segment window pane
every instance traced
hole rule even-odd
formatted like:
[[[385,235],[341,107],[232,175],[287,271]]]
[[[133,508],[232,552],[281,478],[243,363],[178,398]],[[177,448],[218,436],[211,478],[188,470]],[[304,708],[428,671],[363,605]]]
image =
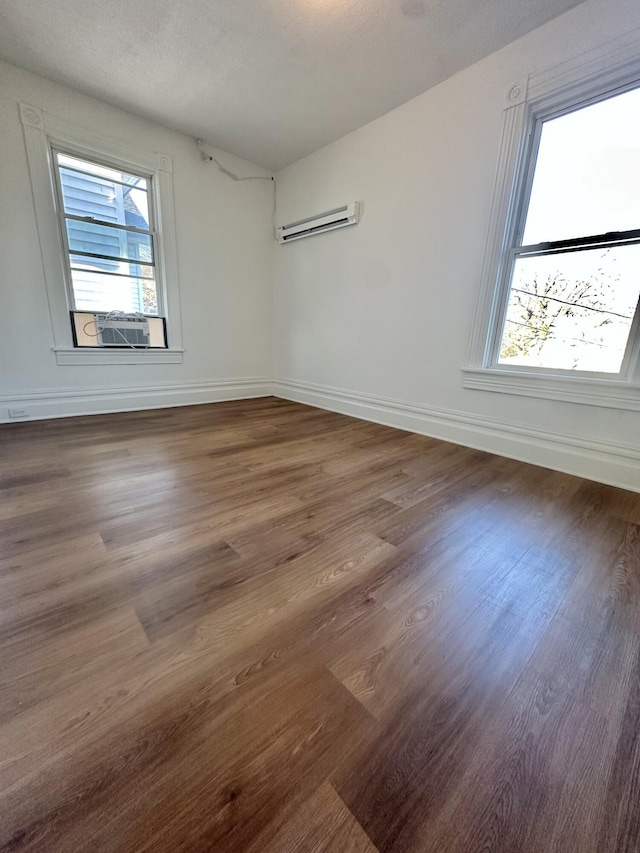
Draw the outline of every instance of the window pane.
[[[106,272],[134,277],[154,278],[154,266],[133,262],[105,260],[77,254],[72,254],[70,257],[71,268],[74,269],[98,272]]]
[[[64,209],[65,213],[80,216],[90,216],[103,221],[145,229],[150,229],[148,197],[148,179],[76,159],[66,155],[58,154]]]
[[[152,239],[150,235],[138,233],[82,221],[67,219],[66,225],[70,253],[87,253],[112,256],[118,258],[147,262],[153,262]]]
[[[523,240],[523,245],[640,228],[640,89],[636,89],[544,123],[539,148]]]
[[[140,312],[150,314],[158,314],[157,296],[155,279],[144,275],[128,277],[84,269],[71,269],[76,311],[111,311],[116,310],[128,313]]]
[[[516,258],[505,324],[501,341],[499,363],[523,366],[612,373],[620,371],[640,291],[640,245],[629,245],[610,249],[593,249],[553,255]]]
[[[126,172],[124,172],[112,167],[107,167],[91,161],[87,161],[80,158],[58,152],[57,157],[60,167],[67,166],[76,170],[83,171],[96,175],[102,175],[111,179],[126,183],[130,183],[138,181],[143,182],[142,186],[146,189],[146,178]]]

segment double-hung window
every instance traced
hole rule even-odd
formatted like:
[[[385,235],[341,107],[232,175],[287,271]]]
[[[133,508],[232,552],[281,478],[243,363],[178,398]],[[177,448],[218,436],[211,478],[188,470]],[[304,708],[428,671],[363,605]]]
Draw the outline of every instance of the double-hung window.
[[[535,95],[506,110],[502,151],[483,282],[472,339],[470,365],[464,370],[466,387],[639,409],[640,397],[640,82],[632,82],[640,67],[630,50],[622,59],[619,79],[615,79],[615,58],[602,62],[602,80],[594,74],[581,82],[579,67],[554,91],[552,73],[529,85]],[[638,67],[630,70],[630,60]]]
[[[129,173],[54,149],[58,206],[72,308],[77,311],[138,313],[154,315],[162,313],[156,283],[156,263],[152,176]]]
[[[531,188],[523,208],[514,246],[510,249],[505,270],[509,285],[496,343],[495,359],[498,365],[557,371],[602,374],[616,377],[626,372],[632,353],[640,286],[640,89],[636,89],[537,124],[537,156],[532,158]]]
[[[30,104],[20,104],[53,336],[53,352],[58,365],[141,364],[179,363],[183,362],[172,180],[172,158],[166,154],[102,136],[63,121]]]

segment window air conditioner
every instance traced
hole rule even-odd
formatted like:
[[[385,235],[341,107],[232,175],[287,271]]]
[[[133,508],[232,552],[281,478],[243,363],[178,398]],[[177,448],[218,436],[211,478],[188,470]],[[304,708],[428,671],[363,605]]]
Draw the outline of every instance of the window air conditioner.
[[[103,346],[133,346],[148,347],[150,342],[149,325],[147,318],[141,315],[134,314],[114,313],[107,314],[95,313],[95,321],[99,344]]]
[[[360,206],[358,202],[353,202],[339,208],[305,219],[281,226],[276,229],[277,242],[284,243],[354,224],[358,224]]]

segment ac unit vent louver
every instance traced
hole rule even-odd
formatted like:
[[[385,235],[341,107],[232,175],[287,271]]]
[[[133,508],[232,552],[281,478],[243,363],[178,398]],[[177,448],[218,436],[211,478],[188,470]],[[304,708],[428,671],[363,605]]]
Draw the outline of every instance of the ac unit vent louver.
[[[288,224],[277,228],[276,235],[278,242],[284,243],[354,224],[358,224],[360,207],[357,201],[324,213]]]
[[[95,313],[95,323],[98,335],[98,341],[100,345],[121,347],[132,346],[148,347],[150,342],[148,320],[141,314],[128,314],[116,312],[112,312],[108,314]]]

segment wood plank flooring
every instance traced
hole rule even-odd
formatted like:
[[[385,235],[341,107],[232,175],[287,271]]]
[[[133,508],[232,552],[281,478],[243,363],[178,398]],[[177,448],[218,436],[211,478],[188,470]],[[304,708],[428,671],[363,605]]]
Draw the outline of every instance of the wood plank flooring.
[[[199,851],[258,853],[608,853],[640,850],[640,496],[540,468],[288,402],[270,398],[206,406],[1,426],[0,432],[0,850],[112,853]]]

